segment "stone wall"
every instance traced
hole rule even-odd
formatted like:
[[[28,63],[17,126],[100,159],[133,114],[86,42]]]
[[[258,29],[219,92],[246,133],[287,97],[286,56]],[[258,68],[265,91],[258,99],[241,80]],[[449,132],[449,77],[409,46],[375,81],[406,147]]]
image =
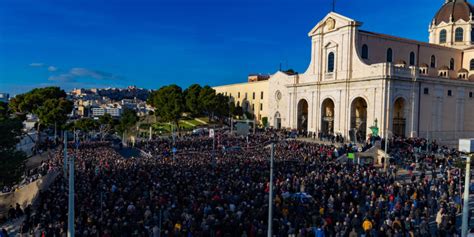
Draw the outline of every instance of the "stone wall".
[[[10,193],[0,194],[0,219],[6,216],[9,208],[11,206],[15,207],[16,203],[20,204],[23,209],[28,205],[33,203],[36,199],[38,195],[40,190],[44,190],[48,188],[54,181],[60,172],[56,171],[58,172],[53,172],[49,173],[41,178],[15,191]]]

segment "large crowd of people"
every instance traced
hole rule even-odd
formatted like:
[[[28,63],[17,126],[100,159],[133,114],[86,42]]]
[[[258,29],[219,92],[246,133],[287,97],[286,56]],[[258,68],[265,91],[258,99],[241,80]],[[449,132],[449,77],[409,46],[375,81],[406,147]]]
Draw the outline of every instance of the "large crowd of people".
[[[244,137],[236,137],[220,134],[214,139],[203,137],[181,137],[173,139],[160,139],[149,142],[142,142],[136,145],[151,156],[125,159],[106,143],[91,143],[69,151],[75,157],[76,173],[75,196],[76,212],[76,236],[209,236],[213,237],[228,236],[267,236],[269,186],[269,142],[272,138],[269,133]],[[452,166],[453,152],[440,148],[421,139],[393,139],[390,143],[390,151],[395,155],[389,169],[379,169],[373,166],[338,162],[337,157],[354,148],[350,145],[337,146],[281,139],[275,144],[273,236],[284,236],[454,236],[458,235],[456,217],[461,209],[461,199],[462,171]],[[26,213],[19,232],[24,236],[65,236],[67,225],[67,181],[60,175],[50,187],[39,195],[38,204]],[[399,177],[396,170],[404,165],[419,161],[433,169],[420,169],[418,175]],[[424,145],[432,151],[422,153]],[[444,158],[433,156],[441,152]]]
[[[49,157],[48,159],[43,161],[36,167],[30,167],[32,168],[26,170],[24,174],[22,175],[21,180],[17,183],[16,183],[9,185],[4,185],[0,190],[0,194],[13,192],[39,179],[45,175],[58,167],[59,163],[57,157],[54,157],[55,155],[48,152],[47,156]]]

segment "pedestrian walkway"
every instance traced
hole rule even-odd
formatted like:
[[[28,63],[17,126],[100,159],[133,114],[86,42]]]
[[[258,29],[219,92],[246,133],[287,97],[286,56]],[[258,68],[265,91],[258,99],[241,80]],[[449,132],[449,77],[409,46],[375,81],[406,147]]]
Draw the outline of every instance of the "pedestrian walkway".
[[[49,154],[52,154],[56,151],[54,150],[49,150],[39,154],[35,155],[27,159],[25,165],[27,169],[32,169],[36,168],[42,164],[40,163],[47,160],[50,158]]]

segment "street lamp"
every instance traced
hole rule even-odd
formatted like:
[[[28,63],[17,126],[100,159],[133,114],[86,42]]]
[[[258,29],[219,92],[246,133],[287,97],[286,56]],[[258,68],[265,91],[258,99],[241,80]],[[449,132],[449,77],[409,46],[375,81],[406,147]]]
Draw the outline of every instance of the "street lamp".
[[[270,171],[269,190],[269,201],[268,220],[268,226],[267,235],[268,237],[272,237],[272,231],[273,211],[273,177],[274,161],[275,145],[278,141],[277,142],[277,138],[274,133],[272,136],[271,145],[270,167]]]
[[[384,164],[384,168],[385,172],[387,169],[387,165],[389,161],[388,147],[389,139],[389,135],[390,133],[393,137],[393,133],[390,130],[386,129],[385,130],[385,147],[384,149],[386,157],[385,160]]]
[[[462,228],[461,227],[462,232],[462,237],[466,237],[468,233],[469,200],[469,190],[471,174],[470,171],[470,164],[474,151],[474,138],[472,139],[460,139],[459,142],[459,151],[464,153],[468,153],[469,154],[466,159],[466,168],[464,188],[463,203]]]

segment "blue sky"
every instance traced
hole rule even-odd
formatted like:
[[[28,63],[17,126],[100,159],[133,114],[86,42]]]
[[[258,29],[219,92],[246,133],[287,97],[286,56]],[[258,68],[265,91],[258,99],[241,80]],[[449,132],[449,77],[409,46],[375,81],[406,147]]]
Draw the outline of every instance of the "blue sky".
[[[123,87],[131,85],[153,89],[173,83],[186,87],[194,83],[214,85],[243,82],[249,73],[274,73],[282,62],[284,68],[291,68],[304,73],[309,62],[310,50],[310,39],[306,36],[310,29],[331,10],[332,0],[113,0],[93,0],[87,1],[73,0],[0,0],[0,92],[8,92],[13,95],[37,87],[57,85],[67,90],[76,87]],[[380,0],[336,0],[336,12],[363,22],[362,29],[425,41],[429,38],[427,28],[434,14],[445,0],[400,0],[396,1]]]

